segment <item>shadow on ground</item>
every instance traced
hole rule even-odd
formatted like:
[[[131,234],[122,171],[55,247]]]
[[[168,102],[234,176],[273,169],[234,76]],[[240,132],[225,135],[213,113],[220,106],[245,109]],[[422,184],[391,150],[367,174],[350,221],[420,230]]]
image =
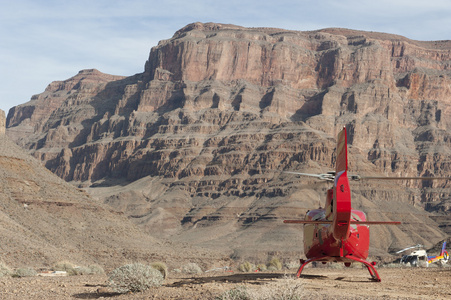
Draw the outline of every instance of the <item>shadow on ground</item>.
[[[201,284],[215,282],[227,283],[228,282],[233,283],[248,282],[246,283],[262,284],[258,281],[264,279],[269,280],[273,279],[282,278],[287,275],[283,274],[271,273],[256,273],[252,274],[246,273],[241,274],[237,274],[222,276],[197,277],[193,278],[185,278],[179,281],[177,281],[167,286],[177,287],[190,284]]]

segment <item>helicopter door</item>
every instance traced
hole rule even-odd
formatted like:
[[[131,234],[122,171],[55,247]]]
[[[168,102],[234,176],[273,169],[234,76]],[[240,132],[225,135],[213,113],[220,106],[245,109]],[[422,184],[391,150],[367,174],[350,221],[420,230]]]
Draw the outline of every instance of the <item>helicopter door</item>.
[[[410,260],[410,262],[411,266],[416,267],[420,266],[419,265],[419,263],[418,256],[412,256]]]
[[[428,265],[428,261],[427,256],[420,256],[419,259],[419,266],[427,267]]]

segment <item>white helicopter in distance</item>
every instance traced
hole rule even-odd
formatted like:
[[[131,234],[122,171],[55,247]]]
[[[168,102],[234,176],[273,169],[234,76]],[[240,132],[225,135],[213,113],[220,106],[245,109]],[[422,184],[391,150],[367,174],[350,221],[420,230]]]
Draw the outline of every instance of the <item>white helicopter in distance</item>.
[[[409,254],[402,257],[399,263],[406,266],[418,267],[423,266],[427,267],[433,263],[438,263],[443,266],[447,263],[449,259],[449,253],[445,250],[446,246],[446,241],[444,241],[443,244],[440,255],[434,256],[428,256],[426,250],[423,249],[424,246],[419,244],[414,246],[408,247],[395,253],[398,254],[411,249],[415,248],[416,249]]]

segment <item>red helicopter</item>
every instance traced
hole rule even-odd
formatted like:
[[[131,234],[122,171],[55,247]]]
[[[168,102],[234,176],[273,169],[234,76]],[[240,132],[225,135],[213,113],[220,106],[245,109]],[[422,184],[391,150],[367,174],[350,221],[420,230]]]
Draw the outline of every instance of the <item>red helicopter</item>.
[[[284,223],[291,223],[304,224],[304,250],[307,260],[300,259],[301,265],[297,273],[298,278],[307,264],[317,261],[325,262],[343,262],[347,268],[354,262],[360,262],[366,266],[371,276],[372,280],[380,282],[381,278],[374,267],[376,263],[366,261],[369,250],[369,225],[398,225],[402,222],[389,222],[367,221],[365,213],[351,208],[351,193],[349,180],[372,179],[393,179],[398,180],[413,179],[432,180],[445,178],[415,177],[374,177],[348,176],[347,139],[346,127],[338,134],[337,147],[336,171],[317,175],[294,172],[286,172],[294,174],[317,177],[324,180],[333,181],[333,187],[328,190],[325,207],[308,211],[304,220],[285,220]]]

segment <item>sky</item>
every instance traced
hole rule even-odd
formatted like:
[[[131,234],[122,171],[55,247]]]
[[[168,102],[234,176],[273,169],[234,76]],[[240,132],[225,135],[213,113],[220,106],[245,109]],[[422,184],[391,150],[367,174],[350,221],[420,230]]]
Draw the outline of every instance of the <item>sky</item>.
[[[272,27],[303,31],[334,27],[398,34],[414,40],[451,40],[451,1],[447,0],[369,0],[279,0],[275,1],[261,0],[257,1],[233,0],[220,1],[210,0],[76,0],[0,0],[0,108],[7,113],[11,107],[28,102],[32,96],[43,92],[49,83],[70,78],[81,70],[94,68],[104,73],[127,76],[142,72],[151,48],[157,45],[160,40],[169,39],[179,29],[192,22],[213,22],[238,25],[248,27]]]

